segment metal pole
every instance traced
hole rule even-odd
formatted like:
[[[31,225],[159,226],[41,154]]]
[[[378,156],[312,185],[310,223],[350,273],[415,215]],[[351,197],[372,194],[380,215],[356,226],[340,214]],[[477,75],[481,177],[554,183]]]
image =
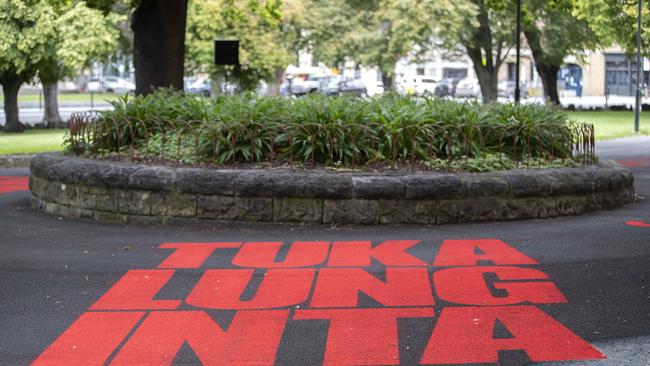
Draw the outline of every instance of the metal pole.
[[[514,93],[515,103],[519,104],[520,100],[520,49],[521,41],[520,37],[521,29],[521,0],[517,0],[516,30],[516,59],[515,82],[515,89]]]
[[[641,105],[641,87],[642,83],[641,78],[641,58],[640,54],[641,50],[641,22],[642,0],[638,0],[638,5],[637,32],[637,62],[636,79],[637,83],[636,94],[635,119],[634,129],[635,127],[635,133],[639,132],[640,109]]]

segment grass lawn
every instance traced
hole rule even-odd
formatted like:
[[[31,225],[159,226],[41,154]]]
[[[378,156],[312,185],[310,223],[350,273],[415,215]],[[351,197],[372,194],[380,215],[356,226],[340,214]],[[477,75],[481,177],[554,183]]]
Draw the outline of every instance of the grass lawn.
[[[595,127],[596,140],[602,140],[623,137],[634,136],[634,111],[576,111],[574,112],[567,112],[570,119],[581,122],[593,123]],[[639,134],[644,135],[650,135],[650,112],[642,112],[640,118],[640,127]]]
[[[59,151],[63,149],[62,145],[63,139],[66,129],[41,129],[39,130],[29,130],[22,133],[8,133],[0,132],[0,155],[13,154],[23,154],[44,152],[55,151]]]
[[[88,92],[84,93],[59,93],[58,98],[58,102],[85,102],[90,104],[91,98],[91,94]],[[105,93],[94,93],[93,96],[94,102],[109,101],[118,100],[116,99],[123,94]],[[39,103],[39,94],[19,94],[18,101],[19,99],[19,103],[28,103],[26,102]],[[4,97],[0,94],[0,102],[4,102]]]

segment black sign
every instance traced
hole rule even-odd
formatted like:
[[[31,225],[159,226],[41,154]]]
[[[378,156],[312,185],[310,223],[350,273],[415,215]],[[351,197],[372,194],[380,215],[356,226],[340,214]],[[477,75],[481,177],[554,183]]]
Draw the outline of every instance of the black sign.
[[[239,40],[215,40],[215,65],[239,65]]]

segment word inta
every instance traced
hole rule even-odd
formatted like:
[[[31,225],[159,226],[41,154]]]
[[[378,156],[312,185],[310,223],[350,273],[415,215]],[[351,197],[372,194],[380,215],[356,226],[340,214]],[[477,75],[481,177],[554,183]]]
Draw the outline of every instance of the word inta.
[[[375,246],[369,241],[295,242],[290,245],[272,242],[164,243],[159,248],[174,250],[156,269],[130,270],[102,296],[34,361],[33,365],[143,365],[171,365],[185,343],[204,365],[274,365],[286,329],[294,323],[315,322],[328,324],[322,364],[327,365],[400,365],[400,346],[410,341],[403,336],[403,325],[418,322],[435,322],[435,326],[420,337],[427,341],[417,361],[424,365],[482,363],[498,363],[500,351],[520,350],[533,362],[600,359],[606,356],[533,304],[567,303],[566,298],[544,272],[528,267],[538,262],[497,239],[444,240],[433,261],[426,261],[408,252],[421,243],[416,240],[389,240]],[[173,289],[175,279],[186,281],[188,271],[201,270],[201,276],[185,296],[161,296]],[[203,269],[214,261],[226,264]],[[223,319],[227,312],[233,314],[229,323]]]

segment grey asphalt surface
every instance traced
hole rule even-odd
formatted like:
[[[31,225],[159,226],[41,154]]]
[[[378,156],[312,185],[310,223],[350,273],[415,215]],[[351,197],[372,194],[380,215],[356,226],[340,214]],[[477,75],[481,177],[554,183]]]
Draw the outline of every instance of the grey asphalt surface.
[[[626,226],[625,222],[631,220],[650,221],[650,194],[650,138],[634,138],[609,141],[598,145],[600,157],[635,162],[636,190],[641,199],[638,203],[616,210],[553,219],[437,226],[339,227],[306,226],[240,225],[235,228],[156,227],[106,224],[50,217],[30,210],[28,192],[17,192],[0,195],[0,365],[27,365],[38,356],[129,269],[154,269],[171,251],[157,248],[163,242],[264,241],[305,241],[370,240],[377,243],[390,239],[414,239],[423,241],[409,253],[430,263],[444,239],[493,238],[500,239],[540,262],[535,268],[547,273],[569,302],[563,304],[538,305],[542,310],[607,355],[606,360],[583,362],[561,362],[552,364],[607,365],[650,365],[650,228]],[[324,358],[327,321],[300,322],[289,321],[276,357],[277,365],[320,365]],[[399,322],[401,365],[413,365],[418,363],[433,326],[432,320],[410,320]],[[166,286],[157,298],[182,299],[201,275],[201,271],[180,271],[171,286]],[[522,351],[500,353],[500,365],[524,365],[532,363]],[[198,360],[186,344],[176,356],[174,365],[198,364]],[[210,257],[207,267],[225,267],[230,259]],[[0,175],[27,175],[27,169],[0,169]],[[229,318],[233,314],[221,311],[210,314],[218,321]],[[383,267],[374,262],[370,270],[381,278]],[[372,300],[362,299],[361,306],[372,306]]]
[[[90,104],[64,104],[60,106],[59,111],[61,118],[65,121],[67,121],[73,113],[85,112],[91,110],[103,110],[111,108],[113,107],[105,102],[97,102],[92,109]],[[19,118],[21,122],[32,126],[41,122],[43,118],[44,110],[33,105],[29,105],[24,107],[19,107]],[[0,110],[0,125],[5,125],[5,116],[4,111]]]

